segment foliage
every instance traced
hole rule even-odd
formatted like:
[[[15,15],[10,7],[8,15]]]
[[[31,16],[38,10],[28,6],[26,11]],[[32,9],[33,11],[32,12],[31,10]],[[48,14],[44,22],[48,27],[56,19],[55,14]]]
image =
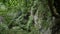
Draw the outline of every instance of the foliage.
[[[3,19],[4,21],[2,21],[1,25],[0,25],[0,34],[41,34],[42,33],[42,34],[45,34],[45,31],[47,31],[47,29],[49,29],[50,26],[51,25],[50,23],[51,23],[51,14],[50,14],[50,10],[48,9],[47,0],[0,0],[0,16],[2,16],[4,19]],[[44,33],[43,33],[44,32]]]

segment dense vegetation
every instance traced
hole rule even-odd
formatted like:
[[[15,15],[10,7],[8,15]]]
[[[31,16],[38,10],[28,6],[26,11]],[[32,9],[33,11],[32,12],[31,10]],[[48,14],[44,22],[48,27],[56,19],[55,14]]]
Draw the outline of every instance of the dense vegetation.
[[[51,22],[52,22],[51,18],[51,14],[49,9],[48,6],[47,0],[0,0],[0,34],[50,34],[51,33],[50,30]]]

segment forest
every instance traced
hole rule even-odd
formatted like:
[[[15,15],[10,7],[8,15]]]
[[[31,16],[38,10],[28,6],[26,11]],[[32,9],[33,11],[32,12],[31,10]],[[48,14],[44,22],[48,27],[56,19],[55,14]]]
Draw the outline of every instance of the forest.
[[[0,34],[60,34],[60,22],[59,24],[60,20],[60,0],[0,0]]]

